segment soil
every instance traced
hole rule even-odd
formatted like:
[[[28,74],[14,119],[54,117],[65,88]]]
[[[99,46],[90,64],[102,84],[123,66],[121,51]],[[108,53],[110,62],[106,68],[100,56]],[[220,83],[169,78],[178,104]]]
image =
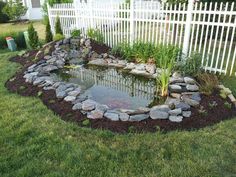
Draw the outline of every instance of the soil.
[[[153,132],[161,130],[165,132],[175,130],[192,130],[201,128],[212,125],[227,119],[233,118],[236,114],[236,109],[234,105],[230,103],[229,99],[223,100],[219,95],[219,93],[216,89],[211,96],[202,95],[202,100],[201,102],[202,110],[205,110],[205,113],[200,113],[198,108],[191,108],[192,116],[189,118],[184,118],[181,123],[175,123],[168,120],[155,120],[149,119],[139,122],[126,122],[116,121],[118,122],[111,121],[105,118],[101,119],[94,120],[90,120],[90,124],[85,126],[97,129],[107,129],[111,131],[120,133],[133,132]],[[68,121],[72,121],[77,122],[80,126],[84,126],[82,122],[88,118],[79,111],[72,111],[72,104],[67,102],[62,99],[57,99],[56,96],[55,91],[52,90],[48,91],[43,91],[42,89],[25,82],[25,79],[23,78],[23,74],[27,67],[34,63],[31,59],[36,55],[37,51],[31,51],[29,55],[30,57],[25,58],[18,56],[12,58],[9,60],[23,64],[23,69],[17,73],[14,77],[8,80],[5,85],[9,91],[19,94],[23,96],[35,96],[40,98],[46,106],[60,116],[63,120]],[[97,53],[107,51],[109,47],[103,48],[104,47],[93,42],[93,48]],[[213,102],[214,100],[218,105],[212,108],[208,104]],[[231,108],[227,108],[225,105],[226,101],[231,104]]]

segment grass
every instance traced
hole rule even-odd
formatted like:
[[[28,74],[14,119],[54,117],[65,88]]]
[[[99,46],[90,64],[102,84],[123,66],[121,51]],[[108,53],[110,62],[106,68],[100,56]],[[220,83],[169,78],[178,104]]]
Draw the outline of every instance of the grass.
[[[165,134],[160,132],[154,133],[132,134],[121,135],[112,133],[108,131],[97,130],[93,130],[86,128],[82,128],[73,123],[65,122],[44,106],[39,98],[29,97],[24,97],[8,92],[3,84],[18,70],[20,66],[14,63],[9,62],[8,58],[16,53],[1,52],[0,55],[0,177],[10,177],[15,176],[19,177],[46,176],[79,176],[84,177],[96,176],[107,177],[145,176],[149,177],[164,176],[179,176],[183,177],[196,176],[236,176],[236,170],[235,166],[236,158],[236,119],[232,119],[197,131],[176,131]]]
[[[4,24],[0,24],[0,27],[1,31],[0,33],[11,32],[20,31],[26,31],[28,29],[28,25],[30,24],[22,23],[17,24],[9,23],[2,23]],[[33,24],[37,32],[38,32],[39,38],[44,40],[45,38],[45,25],[40,21],[33,21]]]

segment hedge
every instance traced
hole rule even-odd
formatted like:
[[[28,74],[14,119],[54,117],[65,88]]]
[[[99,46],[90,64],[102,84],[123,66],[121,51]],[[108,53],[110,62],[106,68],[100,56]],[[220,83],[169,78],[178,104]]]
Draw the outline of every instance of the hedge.
[[[7,46],[6,37],[12,37],[15,41],[17,45],[17,48],[24,49],[26,48],[26,44],[23,32],[9,32],[11,33],[6,33],[0,34],[0,49],[4,49],[8,47]]]

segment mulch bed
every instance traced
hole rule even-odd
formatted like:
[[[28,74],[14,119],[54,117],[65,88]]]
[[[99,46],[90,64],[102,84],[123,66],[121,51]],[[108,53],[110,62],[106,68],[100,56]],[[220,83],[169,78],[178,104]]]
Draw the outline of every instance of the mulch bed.
[[[232,104],[231,110],[224,105],[226,101],[230,103],[229,99],[223,100],[219,95],[217,90],[212,95],[208,96],[202,95],[201,107],[202,105],[208,114],[203,114],[199,113],[199,109],[191,108],[192,114],[191,118],[184,118],[181,123],[175,123],[168,120],[155,120],[149,119],[139,122],[120,122],[122,121],[115,122],[104,118],[95,120],[90,120],[90,123],[88,127],[99,129],[107,129],[113,131],[113,132],[124,133],[133,131],[138,132],[154,132],[158,130],[166,131],[179,130],[192,130],[201,128],[212,125],[227,119],[233,118],[236,114],[236,107]],[[87,117],[78,111],[72,111],[72,104],[61,99],[57,99],[56,96],[55,91],[52,90],[48,91],[43,91],[42,89],[25,82],[25,79],[23,78],[23,74],[27,67],[34,63],[31,59],[36,55],[37,51],[32,51],[29,58],[25,58],[17,56],[10,59],[12,61],[20,63],[23,65],[23,69],[17,73],[14,77],[8,80],[5,85],[8,90],[12,92],[17,93],[23,96],[35,96],[40,98],[46,106],[60,116],[63,120],[68,121],[74,121],[83,127],[82,123]],[[104,48],[101,46],[93,44],[93,49],[101,51],[98,53],[103,53],[108,51],[108,47]],[[211,109],[208,103],[212,103],[213,101],[217,101],[217,106]]]

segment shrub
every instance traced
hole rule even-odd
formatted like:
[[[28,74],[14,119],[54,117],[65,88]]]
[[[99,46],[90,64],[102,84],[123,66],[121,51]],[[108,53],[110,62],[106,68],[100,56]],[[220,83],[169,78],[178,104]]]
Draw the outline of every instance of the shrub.
[[[28,30],[29,42],[30,47],[32,47],[34,49],[38,47],[39,43],[38,35],[36,29],[35,31],[34,27],[32,23],[28,26]]]
[[[197,80],[199,81],[200,87],[201,92],[202,92],[207,95],[210,95],[219,84],[219,82],[217,76],[213,74],[206,73],[202,73],[197,75]]]
[[[0,34],[0,49],[8,48],[7,47],[6,37],[12,37],[15,41],[17,45],[18,48],[22,49],[26,48],[26,44],[23,32],[9,32],[11,33],[6,33]]]
[[[104,41],[102,33],[101,34],[100,30],[96,29],[91,29],[93,28],[89,29],[88,28],[87,35],[87,36],[95,41],[96,41],[100,44],[102,44]]]
[[[20,20],[21,17],[26,14],[27,10],[27,7],[23,6],[22,2],[19,0],[9,0],[7,4],[3,9],[3,12],[8,15],[8,17],[12,20],[16,20],[16,21]]]
[[[58,34],[64,35],[63,34],[63,32],[61,26],[60,19],[57,15],[55,26],[55,33]]]
[[[80,37],[81,33],[82,32],[78,29],[74,29],[71,34],[72,37]]]
[[[53,39],[53,35],[51,31],[51,27],[50,24],[49,19],[47,19],[46,26],[46,38],[45,39],[46,43],[48,43],[52,41]]]
[[[9,21],[9,19],[8,15],[3,12],[3,10],[6,5],[6,3],[2,1],[0,1],[0,23],[5,23]]]
[[[61,34],[56,34],[53,38],[54,41],[58,41],[64,39],[65,37]]]

